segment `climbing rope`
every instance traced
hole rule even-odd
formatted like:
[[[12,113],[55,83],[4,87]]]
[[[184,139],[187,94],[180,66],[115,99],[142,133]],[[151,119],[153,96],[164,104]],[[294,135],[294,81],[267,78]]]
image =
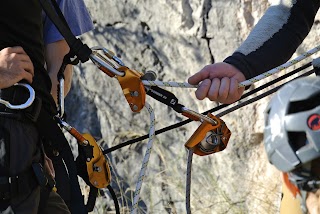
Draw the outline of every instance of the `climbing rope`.
[[[142,80],[142,83],[146,86],[153,86],[172,87],[189,88],[195,88],[199,87],[196,85],[192,85],[188,83],[184,82],[181,83],[177,82],[165,82],[156,80],[154,81],[146,80]]]
[[[290,67],[295,64],[312,55],[320,50],[320,45],[306,52],[292,60],[266,72],[248,80],[241,82],[239,86],[244,87],[252,84],[267,77],[276,73],[280,71]]]
[[[155,117],[154,112],[151,106],[147,103],[145,103],[145,107],[146,107],[150,115],[150,121],[149,140],[147,146],[147,150],[146,150],[144,158],[142,164],[140,172],[136,186],[135,192],[134,194],[133,203],[132,207],[131,214],[135,214],[137,213],[139,198],[140,200],[140,193],[142,186],[143,181],[145,176],[145,174],[149,160],[152,148],[153,142],[155,135]]]
[[[191,187],[191,181],[192,165],[193,151],[192,149],[188,149],[187,165],[186,180],[186,208],[187,214],[191,214],[191,203],[190,199]]]

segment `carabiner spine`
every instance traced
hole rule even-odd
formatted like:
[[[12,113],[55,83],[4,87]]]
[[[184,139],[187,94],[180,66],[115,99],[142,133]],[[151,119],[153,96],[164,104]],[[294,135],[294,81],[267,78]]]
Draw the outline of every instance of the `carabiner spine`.
[[[90,59],[94,62],[93,63],[97,65],[99,69],[103,71],[103,72],[107,74],[111,77],[115,76],[124,76],[124,73],[117,70],[117,69],[112,63],[112,62],[104,57],[100,54],[96,52],[94,52],[90,55]]]

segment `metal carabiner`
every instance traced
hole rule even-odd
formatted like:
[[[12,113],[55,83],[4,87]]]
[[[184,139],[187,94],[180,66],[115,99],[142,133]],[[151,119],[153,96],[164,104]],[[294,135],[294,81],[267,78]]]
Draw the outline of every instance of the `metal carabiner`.
[[[94,64],[98,66],[98,68],[111,77],[114,77],[115,75],[119,76],[123,76],[126,74],[118,70],[118,68],[125,65],[124,64],[124,63],[110,51],[108,49],[98,46],[92,48],[93,51],[91,55],[90,54],[90,59],[92,60]],[[99,53],[98,52],[99,50],[103,51],[104,55],[108,57],[107,58],[105,57]]]
[[[24,83],[17,83],[12,86],[18,86],[25,87],[28,91],[29,93],[29,97],[26,102],[22,104],[14,105],[7,101],[0,98],[0,104],[4,104],[6,106],[11,109],[19,110],[27,108],[32,105],[32,104],[35,99],[35,92],[33,88],[28,84]]]
[[[217,125],[218,123],[217,119],[216,121],[215,118],[216,117],[212,118],[207,116],[194,111],[189,109],[186,107],[182,107],[182,114],[187,117],[195,121],[201,121],[199,122],[207,121],[205,122],[209,123],[213,125]]]
[[[102,50],[105,55],[110,59],[114,60],[119,66],[125,66],[125,65],[120,58],[119,58],[111,51],[103,47],[99,46],[95,46],[95,47],[90,48],[95,51],[100,50]]]

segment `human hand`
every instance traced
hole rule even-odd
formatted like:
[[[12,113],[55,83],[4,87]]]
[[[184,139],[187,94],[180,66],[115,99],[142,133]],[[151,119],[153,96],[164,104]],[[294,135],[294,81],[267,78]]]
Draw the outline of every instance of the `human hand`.
[[[205,66],[202,70],[190,77],[188,80],[189,83],[194,85],[199,84],[199,86],[195,93],[198,100],[202,100],[206,97],[212,101],[216,101],[227,104],[232,103],[238,100],[242,95],[244,91],[244,87],[239,88],[238,84],[246,79],[242,72],[240,72],[237,68],[227,63],[221,62]]]
[[[23,49],[22,47],[11,47],[5,48],[0,51],[0,89],[6,88],[9,87],[23,79],[32,84],[32,80],[34,75],[34,69],[33,64],[30,58],[27,54]]]
[[[49,176],[50,174],[52,178],[55,178],[55,172],[53,164],[51,159],[46,156],[48,155],[44,154],[44,167],[45,171],[49,173]]]
[[[306,200],[306,204],[308,211],[309,214],[320,214],[320,197],[319,199],[320,194],[320,190],[316,190],[318,191],[314,193],[312,192],[308,192]]]

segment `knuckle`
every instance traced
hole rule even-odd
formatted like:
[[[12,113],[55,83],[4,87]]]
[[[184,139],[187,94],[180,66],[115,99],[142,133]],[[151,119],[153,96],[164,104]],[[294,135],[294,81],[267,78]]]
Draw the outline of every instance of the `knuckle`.
[[[203,68],[203,70],[208,70],[210,67],[210,65],[205,65]]]
[[[9,47],[7,48],[5,48],[0,51],[3,52],[5,54],[9,54],[11,51],[10,52],[11,48]]]
[[[214,97],[210,96],[208,96],[208,98],[209,100],[215,102],[213,101],[218,101],[218,99]]]
[[[209,79],[205,79],[201,84],[200,87],[202,88],[206,88],[210,86],[211,85],[211,81]]]

